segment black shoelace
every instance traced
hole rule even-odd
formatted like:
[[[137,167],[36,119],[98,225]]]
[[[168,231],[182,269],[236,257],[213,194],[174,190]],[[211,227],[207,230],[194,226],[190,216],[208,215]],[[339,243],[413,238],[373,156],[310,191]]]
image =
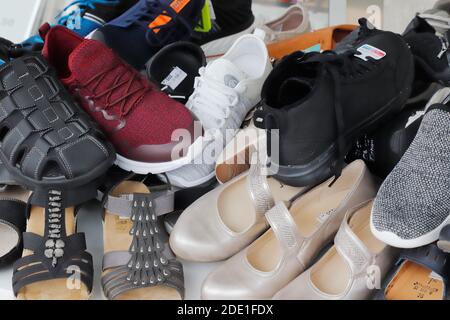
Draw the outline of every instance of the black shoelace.
[[[335,175],[335,178],[330,185],[331,187],[341,175],[344,165],[347,149],[346,151],[345,138],[345,124],[342,103],[342,96],[340,83],[344,80],[349,79],[353,79],[373,70],[376,60],[368,56],[366,61],[354,56],[360,53],[356,50],[350,50],[342,54],[337,54],[332,51],[327,51],[322,54],[311,55],[309,59],[300,59],[299,62],[312,63],[316,62],[321,64],[326,72],[330,75],[334,83],[334,103],[335,116],[338,138],[338,160],[334,165],[332,169]]]

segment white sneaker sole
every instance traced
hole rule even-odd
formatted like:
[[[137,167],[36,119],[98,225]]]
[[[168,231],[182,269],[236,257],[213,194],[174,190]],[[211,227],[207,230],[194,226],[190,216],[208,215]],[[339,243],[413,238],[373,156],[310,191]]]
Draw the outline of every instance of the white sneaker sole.
[[[152,163],[135,161],[124,157],[118,154],[115,163],[117,166],[126,171],[133,172],[139,174],[159,174],[169,172],[180,168],[190,163],[202,150],[197,145],[201,143],[200,139],[196,139],[196,141],[190,146],[188,150],[188,154],[184,157],[168,162]]]
[[[214,171],[209,174],[208,175],[196,180],[186,180],[182,178],[178,177],[179,178],[171,178],[170,181],[171,185],[172,185],[176,187],[186,189],[184,188],[189,188],[196,187],[205,183],[211,180],[215,177],[215,173]],[[166,183],[168,183],[167,182],[164,176],[159,176],[160,180],[161,180]]]
[[[371,231],[376,238],[385,243],[393,247],[405,249],[410,249],[417,248],[428,245],[435,242],[439,240],[440,233],[443,228],[450,223],[450,214],[445,221],[437,228],[430,232],[424,235],[417,238],[411,239],[405,239],[401,238],[397,235],[391,232],[385,231],[378,231],[373,224],[372,220],[371,218],[370,225]]]

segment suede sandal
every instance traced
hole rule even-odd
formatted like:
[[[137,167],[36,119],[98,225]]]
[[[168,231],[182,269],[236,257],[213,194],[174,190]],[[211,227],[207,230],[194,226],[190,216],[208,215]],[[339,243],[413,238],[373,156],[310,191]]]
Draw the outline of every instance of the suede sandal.
[[[86,250],[86,241],[83,233],[76,233],[76,211],[74,207],[66,207],[65,193],[54,188],[47,191],[48,196],[46,207],[40,207],[29,204],[28,209],[28,219],[27,231],[23,235],[24,252],[22,258],[14,263],[13,274],[13,291],[17,298],[23,300],[83,300],[88,299],[92,290],[93,278],[93,265],[92,256]]]
[[[178,300],[184,298],[184,279],[182,263],[177,260],[168,243],[169,237],[165,229],[163,215],[175,211],[175,193],[162,186],[151,188],[145,184],[145,176],[130,176],[114,184],[103,200],[104,214],[104,248],[102,286],[106,298],[110,300]]]
[[[59,81],[56,73],[39,53],[30,52],[26,53],[16,46],[2,49],[9,51],[10,60],[0,66],[1,95],[0,104],[0,160],[16,182],[35,192],[33,196],[42,207],[46,201],[48,189],[66,190],[67,203],[75,204],[95,197],[97,187],[94,182],[105,173],[115,160],[115,153],[113,148],[91,119],[81,110]],[[71,197],[67,191],[71,191]]]
[[[434,243],[426,246],[414,249],[402,251],[396,265],[391,271],[383,288],[376,293],[375,300],[446,300],[449,277],[449,255],[443,252]]]
[[[0,201],[0,267],[13,263],[18,257],[19,259],[22,249],[22,234],[25,230],[26,226],[26,210],[27,206],[26,203],[19,200],[6,198],[2,198]]]

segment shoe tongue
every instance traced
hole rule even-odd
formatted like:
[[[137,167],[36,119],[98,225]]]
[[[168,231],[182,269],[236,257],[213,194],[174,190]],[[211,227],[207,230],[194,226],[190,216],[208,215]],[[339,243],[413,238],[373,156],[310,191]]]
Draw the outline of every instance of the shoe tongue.
[[[278,100],[280,105],[284,106],[289,105],[303,98],[310,93],[313,88],[314,84],[314,79],[293,77],[287,79],[281,84],[280,89],[278,95]]]
[[[226,59],[222,58],[214,61],[208,65],[205,71],[205,78],[216,81],[226,86],[231,88],[235,88],[241,81],[247,79],[248,75],[237,67],[237,66],[230,61]]]
[[[103,70],[111,68],[119,63],[119,59],[112,51],[99,41],[91,40],[85,40],[70,54],[69,61],[69,68],[74,76],[79,80],[83,82],[89,79]]]

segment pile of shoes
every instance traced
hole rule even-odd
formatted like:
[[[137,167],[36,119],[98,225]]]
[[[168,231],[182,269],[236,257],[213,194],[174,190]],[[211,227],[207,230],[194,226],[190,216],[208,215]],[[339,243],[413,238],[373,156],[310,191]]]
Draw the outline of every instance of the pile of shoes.
[[[87,0],[75,1],[64,10],[55,24],[44,23],[37,34],[17,45],[0,38],[0,265],[13,264],[12,289],[18,300],[51,299],[83,300],[91,297],[94,281],[93,257],[88,251],[85,235],[77,231],[77,213],[87,202],[97,199],[103,222],[103,259],[101,281],[104,297],[110,300],[185,299],[185,283],[182,261],[224,262],[205,279],[200,293],[203,299],[335,299],[446,300],[450,273],[450,88],[450,1],[439,1],[434,8],[415,17],[402,35],[376,29],[363,17],[357,25],[341,25],[312,31],[307,9],[300,5],[290,6],[282,16],[269,22],[253,18],[250,0]]]

